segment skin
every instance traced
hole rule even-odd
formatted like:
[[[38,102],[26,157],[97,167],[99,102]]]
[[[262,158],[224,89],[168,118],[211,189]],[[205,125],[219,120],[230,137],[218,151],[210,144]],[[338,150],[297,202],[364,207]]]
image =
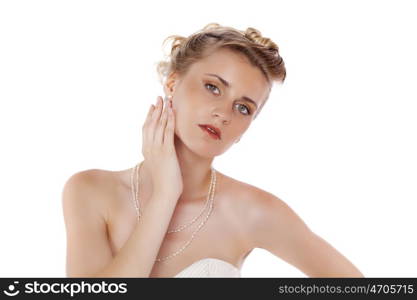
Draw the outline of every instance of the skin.
[[[256,107],[239,98],[246,96],[254,100],[258,107],[262,107],[269,95],[271,86],[259,69],[251,65],[244,56],[227,49],[221,49],[193,64],[183,76],[171,73],[164,86],[165,95],[173,95],[173,106],[175,110],[175,145],[183,181],[183,192],[179,198],[168,229],[174,228],[186,223],[199,214],[205,203],[210,182],[210,170],[214,158],[228,150],[246,131],[255,117]],[[282,200],[273,194],[246,183],[234,179],[216,170],[217,179],[213,213],[188,248],[174,259],[154,265],[150,277],[172,277],[193,263],[204,258],[218,258],[240,269],[247,255],[255,248],[263,248],[297,268],[309,277],[363,277],[362,273],[346,258],[318,235],[311,231],[298,215]],[[85,218],[97,220],[97,231],[89,237],[84,238],[90,243],[80,251],[82,257],[76,259],[85,271],[93,272],[107,264],[128,240],[137,221],[131,197],[130,176],[132,169],[115,172],[89,170],[80,173],[74,180],[82,183],[89,182],[96,188],[89,188],[87,197],[97,209],[90,210],[96,214]],[[160,249],[160,257],[173,253],[188,241],[195,227],[190,230],[166,235]],[[140,208],[145,211],[153,190],[149,169],[145,161],[139,174]],[[197,124],[212,124],[222,130],[222,140],[214,140],[199,128]],[[219,80],[204,73],[217,74],[231,84],[227,89]],[[84,244],[83,239],[68,244]],[[250,116],[244,106],[251,110]]]

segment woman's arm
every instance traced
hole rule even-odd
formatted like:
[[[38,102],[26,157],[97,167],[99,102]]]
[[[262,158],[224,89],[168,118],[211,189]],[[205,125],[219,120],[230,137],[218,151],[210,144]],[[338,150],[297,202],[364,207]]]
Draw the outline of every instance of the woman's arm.
[[[251,196],[256,198],[256,210],[252,212],[251,219],[251,224],[248,228],[252,243],[254,248],[259,247],[268,251],[292,265],[310,277],[365,277],[362,273],[345,257],[321,237],[311,231],[298,215],[283,201],[272,194],[259,189],[255,189]]]
[[[163,194],[153,195],[146,206],[146,210],[142,215],[127,241],[113,258],[107,235],[106,224],[103,215],[99,209],[93,193],[94,185],[87,170],[71,176],[64,186],[62,200],[67,237],[66,273],[68,277],[148,277],[151,272],[175,207],[176,201]]]

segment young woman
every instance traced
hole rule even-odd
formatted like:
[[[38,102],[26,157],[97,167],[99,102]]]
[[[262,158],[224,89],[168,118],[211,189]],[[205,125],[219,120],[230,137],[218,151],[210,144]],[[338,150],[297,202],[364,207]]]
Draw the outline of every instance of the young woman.
[[[170,36],[173,42],[169,59],[158,64],[158,72],[163,78],[164,102],[160,96],[150,108],[142,128],[142,152],[144,160],[133,168],[116,172],[97,170],[87,170],[75,174],[68,179],[63,190],[63,207],[67,236],[67,251],[66,272],[68,277],[239,277],[242,264],[249,253],[256,247],[265,249],[312,277],[363,277],[362,273],[345,257],[311,230],[285,202],[269,192],[232,178],[212,168],[213,159],[223,153],[239,140],[259,113],[267,100],[274,82],[283,82],[287,74],[276,44],[252,27],[242,31],[212,23],[188,37]]]

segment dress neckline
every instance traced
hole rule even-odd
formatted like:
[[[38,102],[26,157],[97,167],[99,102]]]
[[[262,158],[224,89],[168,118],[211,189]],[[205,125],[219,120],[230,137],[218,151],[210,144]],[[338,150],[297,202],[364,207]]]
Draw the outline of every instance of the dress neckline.
[[[214,261],[225,264],[226,265],[230,267],[234,270],[240,273],[240,269],[231,263],[224,260],[212,257],[208,257],[196,261],[185,268],[173,276],[176,277],[190,268],[194,266],[198,263],[200,263],[203,261]]]

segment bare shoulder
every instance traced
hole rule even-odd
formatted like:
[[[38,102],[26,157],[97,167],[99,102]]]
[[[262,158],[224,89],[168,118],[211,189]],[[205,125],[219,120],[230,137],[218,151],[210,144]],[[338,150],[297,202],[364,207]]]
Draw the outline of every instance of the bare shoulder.
[[[283,199],[272,193],[248,183],[243,182],[224,175],[230,189],[236,202],[231,205],[240,218],[243,222],[247,238],[251,248],[262,248],[267,249],[270,247],[265,242],[273,235],[281,234],[285,235],[298,228],[302,227],[308,229],[307,225],[304,222],[298,215]]]
[[[264,214],[269,212],[272,207],[281,207],[285,209],[286,203],[277,196],[265,190],[248,183],[246,183],[222,174],[223,179],[225,183],[224,186],[228,187],[229,192],[236,196],[232,198],[237,200],[243,205],[244,209],[248,214],[246,217],[251,217],[249,218],[255,220],[258,218],[262,218]]]
[[[112,171],[97,169],[89,169],[77,172],[71,175],[64,184],[62,201],[78,201],[75,205],[79,205],[81,207],[90,207],[98,212],[107,221],[107,199],[112,187],[111,181],[114,176]]]

